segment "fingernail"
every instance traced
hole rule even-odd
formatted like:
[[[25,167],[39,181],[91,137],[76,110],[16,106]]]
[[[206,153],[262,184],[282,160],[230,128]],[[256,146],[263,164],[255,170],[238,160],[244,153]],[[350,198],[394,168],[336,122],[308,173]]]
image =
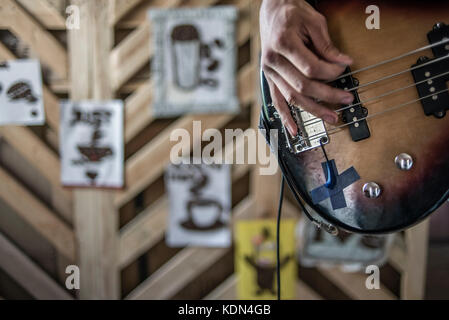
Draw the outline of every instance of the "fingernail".
[[[335,116],[328,115],[324,115],[323,118],[325,121],[331,124],[336,124],[338,120],[338,118],[335,114]]]
[[[353,102],[354,100],[354,96],[352,95],[350,96],[348,96],[342,99],[342,103],[345,104],[349,104]]]

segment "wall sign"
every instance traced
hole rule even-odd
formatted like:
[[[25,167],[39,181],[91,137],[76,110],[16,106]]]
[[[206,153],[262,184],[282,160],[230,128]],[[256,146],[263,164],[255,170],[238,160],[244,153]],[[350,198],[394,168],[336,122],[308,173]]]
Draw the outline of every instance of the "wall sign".
[[[276,220],[247,220],[237,222],[235,236],[236,241],[235,260],[235,266],[238,277],[237,291],[239,299],[276,299],[277,294],[276,273]],[[294,232],[296,224],[296,220],[290,219],[283,219],[281,223],[280,243],[281,289],[281,299],[294,299],[296,294],[296,279],[297,271],[295,255],[295,241]]]
[[[110,101],[85,101],[79,102],[65,101],[61,102],[60,115],[61,119],[60,128],[61,173],[62,185],[67,186],[123,188],[124,183],[123,172],[124,155],[123,146],[123,102],[118,100]]]
[[[155,87],[155,95],[153,105],[153,114],[158,117],[168,117],[188,113],[238,112],[238,101],[236,91],[236,51],[235,24],[237,17],[237,11],[235,7],[229,6],[217,6],[210,8],[176,9],[153,9],[149,11],[149,18],[152,22],[153,29],[152,42],[154,53],[152,68],[152,77]]]
[[[209,247],[229,247],[231,243],[231,231],[229,227],[231,203],[231,178],[229,165],[181,164],[179,165],[170,165],[166,170],[165,180],[170,202],[170,211],[168,227],[166,238],[167,244],[172,247],[194,246]]]
[[[33,125],[43,125],[45,121],[42,87],[41,67],[38,60],[12,60],[0,63],[0,125],[10,124]]]
[[[303,266],[310,267],[327,265],[328,266],[341,266],[347,269],[357,270],[365,266],[373,264],[380,266],[384,263],[387,257],[389,248],[392,242],[394,235],[363,235],[350,233],[340,230],[339,236],[333,236],[323,230],[318,228],[306,219],[303,219],[300,223],[299,233],[301,246],[299,257],[299,261]]]

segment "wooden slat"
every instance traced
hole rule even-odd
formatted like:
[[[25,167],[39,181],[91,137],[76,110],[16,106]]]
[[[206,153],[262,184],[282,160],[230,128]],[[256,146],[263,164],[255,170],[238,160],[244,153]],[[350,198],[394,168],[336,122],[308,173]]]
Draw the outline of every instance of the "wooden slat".
[[[0,61],[8,60],[12,60],[16,58],[12,52],[1,42],[0,43]]]
[[[0,133],[4,139],[32,165],[50,182],[51,186],[52,203],[57,211],[60,212],[70,223],[72,220],[72,199],[71,192],[62,188],[60,182],[60,163],[58,158],[53,152],[49,150],[47,146],[29,130],[23,127],[13,126],[6,127],[0,127]]]
[[[110,15],[109,22],[111,26],[113,26],[124,16],[130,11],[143,1],[144,0],[110,0],[113,1],[112,11]]]
[[[336,285],[344,291],[347,295],[353,299],[368,300],[393,300],[398,298],[386,288],[382,284],[380,289],[374,289],[370,290],[366,288],[365,283],[368,275],[363,273],[349,273],[343,272],[335,268],[319,268],[322,274],[330,280]]]
[[[73,299],[68,292],[63,289],[50,277],[35,263],[30,259],[13,244],[2,234],[0,232],[0,268],[2,269],[23,288],[36,299],[55,300],[69,300]]]
[[[220,285],[209,294],[205,298],[205,300],[237,300],[237,284],[238,278],[236,274],[233,274]],[[322,297],[318,294],[306,284],[302,280],[298,279],[296,289],[296,299],[301,300],[322,300]]]
[[[122,86],[125,82],[141,68],[145,65],[149,59],[151,54],[151,50],[149,41],[150,37],[150,25],[149,21],[146,21],[136,30],[118,45],[110,54],[111,74],[112,87],[115,91]]]
[[[64,18],[58,10],[50,1],[46,0],[38,0],[40,1],[32,0],[16,0],[29,12],[42,24],[48,29],[60,30],[64,30],[66,27]]]
[[[126,125],[125,130],[125,141],[126,143],[130,141],[143,129],[153,121],[152,107],[151,109],[150,107],[153,95],[152,94],[153,86],[150,81],[149,81],[139,87],[132,95],[125,100],[125,121]]]
[[[39,233],[53,245],[57,250],[71,261],[75,261],[75,248],[74,235],[71,229],[64,223],[52,212],[21,185],[2,168],[0,168],[0,196],[3,200],[9,206],[23,219],[28,223]]]
[[[256,173],[252,175],[250,184],[252,194],[255,198],[255,211],[257,216],[270,217],[276,217],[277,213],[278,197],[278,192],[281,180],[280,169],[276,174],[270,175],[262,175],[257,172],[261,166],[259,165],[254,169]],[[251,63],[257,65],[259,60],[260,46],[260,41],[258,24],[251,29]],[[260,108],[259,106],[260,100],[254,98],[251,113],[251,122],[252,128],[257,129],[258,127],[260,115]],[[251,4],[251,21],[257,21],[261,1],[253,1]],[[260,92],[259,83],[259,73],[254,73],[249,81],[252,81],[257,87],[256,92]],[[273,157],[269,151],[269,147],[265,146],[265,152],[270,154],[272,162],[277,160]],[[265,187],[269,184],[270,188]]]
[[[296,293],[296,298],[299,300],[322,300],[323,298],[305,283],[300,279],[297,280]]]
[[[126,162],[125,172],[127,187],[125,190],[118,192],[115,204],[119,207],[123,205],[161,174],[168,163],[171,146],[173,143],[169,141],[171,132],[176,129],[184,129],[188,131],[192,134],[192,125],[193,121],[201,121],[203,130],[210,128],[219,128],[232,119],[234,115],[230,114],[217,114],[215,115],[204,115],[198,116],[188,115],[176,121],[164,130],[157,136],[142,148]],[[248,65],[243,68],[239,74],[239,98],[244,108],[253,96],[253,87],[254,83],[250,80],[255,69]],[[147,165],[152,162],[152,166]]]
[[[68,70],[68,63],[66,51],[62,45],[50,34],[40,26],[38,22],[12,0],[2,0],[2,9],[0,12],[0,19],[3,25],[7,26],[13,33],[29,45],[33,51],[37,53],[42,61],[46,64],[62,78],[67,78]]]
[[[222,283],[204,298],[204,300],[237,300],[237,296],[236,292],[237,282],[238,280],[236,274],[233,274],[229,277]]]
[[[118,213],[113,204],[113,191],[89,189],[76,189],[74,193],[74,219],[79,249],[79,262],[81,274],[81,286],[79,294],[80,299],[120,299],[120,277],[117,258],[118,248]],[[109,100],[115,96],[110,85],[109,62],[105,59],[108,55],[112,46],[114,33],[109,24],[110,0],[74,0],[73,3],[79,6],[81,14],[80,29],[69,31],[71,70],[77,70],[71,76],[72,89],[71,96],[73,100],[91,99],[96,100]]]
[[[389,253],[389,260],[390,264],[400,272],[404,272],[406,270],[407,266],[407,258],[406,247],[404,241],[398,233],[395,237],[395,238]]]
[[[163,238],[167,226],[168,208],[168,199],[164,196],[146,209],[135,218],[121,231],[119,249],[119,264],[122,269],[142,254],[149,248]]]
[[[406,253],[406,270],[403,271],[401,281],[401,299],[408,299],[419,300],[424,298],[425,290],[426,271],[427,263],[428,236],[429,228],[429,221],[428,219],[405,231]]]
[[[43,95],[46,117],[46,121],[53,130],[55,133],[59,133],[59,122],[60,118],[59,101],[57,97],[52,93],[46,85],[44,85],[43,88]]]
[[[211,266],[228,252],[229,248],[189,248],[184,249],[170,260],[128,295],[127,299],[169,299],[182,289],[186,285]],[[253,203],[250,198],[246,198],[238,204],[233,213],[233,221],[238,217],[246,216],[252,209]]]

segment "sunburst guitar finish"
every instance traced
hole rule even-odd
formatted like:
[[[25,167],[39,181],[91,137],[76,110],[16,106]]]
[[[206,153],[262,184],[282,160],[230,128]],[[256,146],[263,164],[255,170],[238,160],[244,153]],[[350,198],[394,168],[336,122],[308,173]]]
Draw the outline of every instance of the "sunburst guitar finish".
[[[326,161],[322,148],[316,145],[305,152],[294,152],[289,146],[283,127],[270,103],[269,91],[265,82],[263,86],[264,105],[261,117],[266,129],[279,129],[279,158],[285,165],[284,170],[296,192],[300,194],[309,207],[330,223],[349,231],[369,234],[393,232],[412,226],[428,216],[448,198],[449,182],[449,113],[439,113],[439,117],[425,114],[422,102],[423,94],[418,92],[416,83],[420,80],[415,79],[411,71],[401,72],[416,66],[419,56],[435,59],[435,52],[431,48],[353,75],[354,81],[361,87],[355,91],[367,112],[366,124],[369,130],[368,136],[356,142],[349,129],[354,118],[346,116],[337,126],[348,125],[338,129],[326,124],[326,134],[328,138],[324,145],[329,161],[335,163],[337,181],[346,170],[353,168],[352,179],[326,187],[329,178],[325,167]],[[353,71],[399,56],[430,44],[427,35],[438,22],[449,24],[449,2],[445,1],[376,1],[380,11],[380,29],[367,29],[365,22],[368,16],[365,12],[371,1],[329,1],[319,1],[318,8],[327,18],[330,33],[335,45],[354,59]],[[410,170],[401,170],[394,159],[401,154],[407,154],[414,160]],[[449,63],[442,62],[435,71],[435,63],[428,78],[449,71]],[[330,196],[320,200],[313,197],[313,190],[324,186]],[[369,183],[376,183],[380,189],[380,195],[374,189],[369,197]],[[397,73],[401,74],[367,86],[374,81]],[[438,92],[429,88],[429,99]],[[441,45],[439,49],[446,49],[449,56],[449,46]],[[439,93],[437,99],[445,97],[446,92]],[[420,81],[425,86],[428,81]],[[421,59],[421,63],[429,60]],[[448,88],[445,81],[444,88]]]

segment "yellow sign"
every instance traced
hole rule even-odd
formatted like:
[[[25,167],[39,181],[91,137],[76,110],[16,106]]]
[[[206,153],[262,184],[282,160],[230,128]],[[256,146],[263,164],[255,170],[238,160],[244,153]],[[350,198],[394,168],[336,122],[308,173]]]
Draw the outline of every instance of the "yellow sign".
[[[276,272],[276,220],[256,220],[238,221],[236,228],[236,234],[235,267],[238,279],[237,289],[239,299],[276,299],[277,295]],[[281,299],[295,299],[297,269],[295,247],[295,232],[296,220],[290,219],[281,221],[280,244],[281,288]]]

